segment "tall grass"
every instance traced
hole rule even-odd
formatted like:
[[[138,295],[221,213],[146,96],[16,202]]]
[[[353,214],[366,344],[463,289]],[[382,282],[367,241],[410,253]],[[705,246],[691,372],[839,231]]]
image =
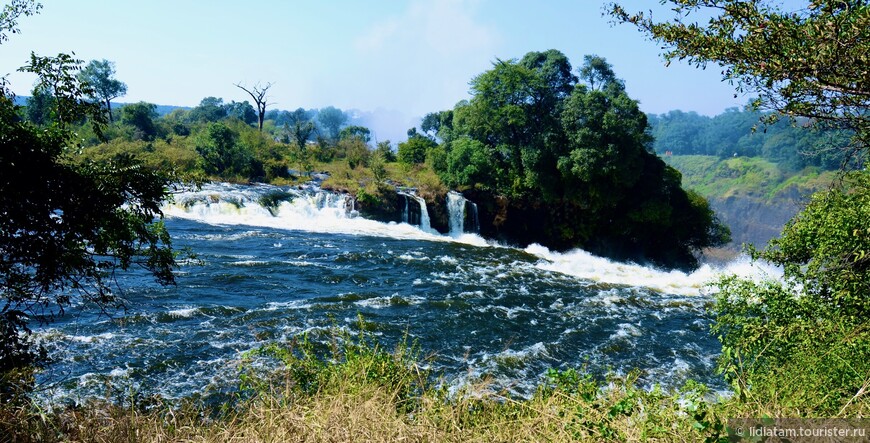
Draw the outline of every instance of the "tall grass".
[[[0,407],[0,441],[31,442],[77,441],[88,442],[408,442],[645,441],[725,441],[725,419],[731,417],[760,416],[781,416],[796,413],[778,405],[760,405],[731,398],[713,398],[703,385],[689,383],[681,390],[666,392],[658,388],[647,390],[637,387],[635,374],[598,380],[575,370],[549,371],[545,380],[529,399],[514,398],[496,390],[484,382],[469,384],[452,393],[442,382],[423,369],[419,350],[404,343],[389,351],[364,335],[355,338],[338,332],[327,347],[303,340],[284,346],[269,345],[246,355],[240,368],[240,387],[234,401],[216,409],[194,401],[117,404],[101,401],[54,411],[42,411],[34,404]],[[852,416],[867,416],[867,400],[843,413]],[[275,363],[269,371],[261,364],[264,358]]]

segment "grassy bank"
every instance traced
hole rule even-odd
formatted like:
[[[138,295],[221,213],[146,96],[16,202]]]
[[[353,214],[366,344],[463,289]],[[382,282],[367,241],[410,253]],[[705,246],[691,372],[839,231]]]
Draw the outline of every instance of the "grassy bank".
[[[270,442],[421,441],[444,442],[543,441],[720,441],[725,435],[727,417],[811,416],[813,411],[803,411],[777,404],[760,404],[749,398],[713,398],[703,386],[691,383],[676,392],[638,389],[634,375],[598,380],[575,371],[550,371],[534,395],[527,399],[512,398],[489,389],[485,379],[452,392],[424,369],[419,352],[405,344],[388,351],[364,338],[355,339],[337,333],[331,349],[321,352],[305,340],[285,347],[267,346],[245,356],[240,369],[239,388],[234,401],[214,410],[192,400],[165,402],[155,398],[118,404],[101,401],[49,412],[30,404],[0,407],[0,440],[28,442],[78,441],[101,442],[163,442],[167,441],[220,442],[229,441]],[[841,416],[866,417],[870,411],[866,398],[841,410]],[[279,363],[280,370],[267,372],[251,361],[265,357]]]
[[[683,188],[695,190],[708,199],[724,199],[737,196],[751,197],[767,201],[788,196],[805,195],[827,188],[836,178],[836,171],[822,171],[816,168],[808,168],[795,172],[789,171],[772,162],[759,157],[737,157],[722,159],[715,156],[693,155],[663,157],[667,163],[683,174]]]

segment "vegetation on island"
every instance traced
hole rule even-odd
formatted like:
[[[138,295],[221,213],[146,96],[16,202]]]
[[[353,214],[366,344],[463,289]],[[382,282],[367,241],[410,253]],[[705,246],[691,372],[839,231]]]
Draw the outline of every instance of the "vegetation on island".
[[[471,81],[471,99],[458,104],[454,109],[425,116],[422,128],[431,140],[417,133],[399,148],[399,158],[425,159],[448,186],[468,190],[479,204],[503,195],[509,199],[504,225],[495,226],[496,236],[502,232],[522,244],[539,243],[554,249],[581,248],[611,257],[650,261],[658,265],[691,267],[696,264],[694,253],[703,248],[728,242],[727,230],[715,217],[704,198],[681,187],[680,174],[652,152],[646,114],[642,113],[604,58],[587,55],[577,77],[565,54],[555,50],[528,53],[520,60],[499,61]]]
[[[830,189],[820,192],[766,249],[750,250],[752,256],[782,266],[782,280],[759,282],[728,276],[715,283],[714,328],[724,348],[717,367],[734,394],[718,399],[693,382],[677,392],[638,388],[632,375],[599,380],[575,370],[551,371],[532,397],[522,400],[469,385],[452,393],[423,370],[419,353],[405,346],[388,353],[365,337],[335,336],[333,349],[320,352],[304,342],[257,351],[276,360],[278,373],[243,365],[237,399],[216,411],[196,402],[143,401],[132,395],[118,403],[103,402],[46,410],[26,396],[41,356],[27,342],[26,326],[79,297],[108,308],[113,300],[106,284],[112,270],[145,265],[163,284],[172,282],[170,238],[157,220],[170,177],[157,172],[172,166],[175,176],[291,180],[287,167],[339,158],[348,180],[364,169],[379,183],[391,174],[389,145],[371,151],[363,129],[340,132],[347,116],[328,110],[316,121],[289,113],[280,127],[266,120],[260,133],[246,106],[208,97],[195,109],[156,119],[153,105],[138,104],[122,114],[121,123],[103,128],[111,103],[82,100],[97,93],[75,73],[80,63],[68,56],[34,57],[26,68],[41,77],[29,109],[20,109],[7,89],[0,90],[0,211],[9,216],[0,221],[3,311],[0,317],[0,436],[15,441],[225,441],[324,441],[345,440],[392,441],[727,441],[729,417],[867,417],[870,412],[870,286],[870,179],[866,170],[845,171]],[[447,185],[553,203],[578,195],[590,199],[589,207],[611,212],[642,190],[652,205],[634,218],[656,228],[672,221],[661,192],[666,189],[687,200],[687,210],[700,211],[704,205],[679,189],[679,174],[649,152],[645,118],[601,58],[589,57],[580,72],[586,84],[577,85],[565,56],[550,50],[499,63],[473,80],[473,98],[451,110],[429,115],[397,152],[404,171],[428,169]],[[669,0],[677,16],[661,23],[611,4],[614,19],[634,25],[666,48],[665,58],[723,65],[725,78],[760,96],[753,105],[776,112],[766,119],[784,118],[849,135],[837,156],[848,166],[855,154],[867,154],[870,129],[868,122],[870,5],[863,1],[812,0],[801,10],[784,11],[779,1]],[[0,11],[0,44],[16,29],[16,19],[40,10],[33,0],[14,0]],[[307,142],[319,123],[325,142]],[[289,155],[282,148],[281,137],[298,142]],[[686,238],[710,239],[709,223],[704,230]]]

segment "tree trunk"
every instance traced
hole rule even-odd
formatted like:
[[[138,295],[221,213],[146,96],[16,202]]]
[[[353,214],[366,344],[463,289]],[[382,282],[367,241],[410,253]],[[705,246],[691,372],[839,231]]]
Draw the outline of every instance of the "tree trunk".
[[[107,106],[109,121],[111,123],[113,123],[113,118],[110,101],[109,99],[106,99],[105,102]]]

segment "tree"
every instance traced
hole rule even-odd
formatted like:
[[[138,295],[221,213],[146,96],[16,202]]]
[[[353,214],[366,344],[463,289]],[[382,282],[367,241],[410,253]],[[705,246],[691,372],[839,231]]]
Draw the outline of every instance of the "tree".
[[[290,138],[299,148],[304,149],[308,141],[316,131],[316,125],[311,121],[305,121],[297,120],[292,125],[287,127],[287,129]]]
[[[376,147],[375,152],[379,154],[384,163],[390,163],[396,161],[396,155],[392,148],[390,140],[383,140],[385,141],[378,142]]]
[[[807,207],[788,223],[780,236],[761,251],[750,249],[752,256],[783,267],[783,280],[759,282],[732,276],[719,280],[712,329],[724,345],[718,368],[733,387],[739,399],[770,404],[775,410],[785,406],[806,416],[848,415],[848,409],[866,410],[869,400],[867,388],[870,383],[870,302],[870,235],[866,222],[870,217],[870,175],[865,170],[848,174],[830,190],[815,195]],[[736,84],[738,90],[759,93],[755,106],[770,108],[793,118],[804,117],[818,127],[850,130],[854,136],[840,147],[847,152],[867,152],[870,139],[870,50],[870,5],[865,1],[815,0],[799,11],[783,11],[779,3],[758,0],[737,2],[724,0],[704,1],[670,0],[677,17],[667,22],[656,22],[642,13],[628,14],[620,5],[610,5],[611,13],[617,20],[635,25],[665,47],[665,59],[684,59],[701,68],[710,62],[722,65],[724,79]],[[692,14],[710,15],[706,27],[685,19]]]
[[[599,90],[614,82],[621,82],[616,77],[611,65],[603,58],[596,55],[584,55],[584,65],[579,69],[580,78],[586,82],[591,90]]]
[[[367,144],[371,141],[371,132],[368,128],[361,126],[356,125],[352,125],[342,128],[339,134],[339,139],[342,140],[350,138],[356,138],[362,141]]]
[[[317,119],[323,128],[328,138],[334,141],[339,139],[340,130],[347,120],[347,115],[342,111],[334,107],[330,106],[320,110],[317,115]]]
[[[5,5],[0,13],[0,44],[8,40],[8,34],[18,34],[20,31],[17,27],[17,19],[22,16],[30,16],[38,13],[42,5],[32,0],[12,0],[9,4]]]
[[[267,92],[271,87],[273,83],[268,83],[264,86],[262,86],[258,83],[253,86],[250,90],[238,83],[234,85],[249,94],[254,101],[257,108],[257,113],[258,129],[262,131],[266,110],[266,107],[271,103],[267,103],[268,96],[266,96]]]
[[[83,100],[96,93],[90,84],[80,82],[75,73],[82,62],[64,54],[53,57],[40,57],[33,54],[29,64],[20,70],[37,74],[37,88],[54,93],[52,114],[56,117],[49,127],[39,128],[20,118],[11,93],[4,85],[0,90],[0,211],[4,215],[0,220],[0,397],[0,403],[19,400],[32,383],[32,367],[46,364],[45,353],[30,340],[28,325],[33,321],[47,321],[77,298],[105,309],[118,303],[110,284],[116,270],[139,266],[148,269],[160,283],[172,284],[174,260],[169,236],[161,221],[160,205],[167,194],[168,179],[160,173],[143,167],[129,155],[121,155],[109,161],[98,163],[69,161],[68,152],[77,148],[77,139],[70,129],[72,124],[89,117],[98,135],[105,118],[100,106]],[[0,42],[6,41],[4,31],[15,28],[15,18],[36,9],[33,1],[7,4],[0,15]]]
[[[846,129],[854,132],[854,141],[845,148],[854,152],[870,148],[870,121],[867,117],[867,110],[870,105],[870,78],[867,73],[870,59],[867,43],[870,36],[870,4],[863,0],[816,0],[807,2],[805,7],[786,12],[778,2],[759,0],[737,2],[726,0],[697,1],[693,0],[669,0],[676,15],[673,20],[658,22],[643,13],[630,14],[618,4],[609,5],[610,13],[617,21],[634,25],[651,38],[664,46],[666,60],[683,59],[698,67],[713,63],[723,66],[723,79],[735,84],[738,91],[758,93],[755,107],[771,109],[791,117],[807,117],[815,124],[829,128]],[[705,26],[683,18],[695,14],[710,17]]]
[[[144,102],[127,105],[121,108],[121,122],[135,127],[134,139],[139,139],[149,141],[153,140],[157,134],[157,128],[153,120],[158,116],[156,111],[157,105]]]
[[[520,61],[499,61],[489,70],[475,77],[471,83],[471,100],[456,106],[452,115],[440,120],[439,131],[447,135],[443,147],[424,149],[443,180],[452,186],[471,187],[507,197],[521,208],[558,208],[528,215],[540,219],[542,233],[521,232],[517,234],[554,247],[588,247],[618,258],[633,259],[640,256],[663,265],[689,268],[697,264],[694,251],[725,242],[725,231],[704,200],[681,189],[681,175],[652,153],[647,119],[602,57],[586,57],[595,88],[578,83],[566,56],[557,51],[527,53]],[[422,149],[412,143],[417,138],[409,138],[408,143],[399,146],[399,160],[413,162]],[[426,119],[426,127],[430,132],[438,121],[433,116]]]
[[[80,71],[80,81],[87,83],[92,87],[93,93],[91,97],[104,103],[109,117],[109,122],[113,121],[111,105],[111,100],[126,95],[128,85],[114,78],[115,72],[115,66],[113,62],[104,59],[100,61],[92,59],[86,67]]]
[[[247,101],[241,102],[236,102],[234,101],[224,106],[227,117],[239,119],[247,124],[253,124],[258,123],[258,115],[251,104]]]
[[[196,142],[196,151],[202,156],[206,173],[221,176],[230,176],[234,175],[249,176],[252,157],[249,151],[245,147],[238,143],[239,134],[222,122],[216,123],[210,123],[204,131],[198,135]]]
[[[398,153],[397,158],[399,162],[410,165],[423,163],[426,159],[426,152],[437,145],[435,143],[426,137],[418,134],[415,134],[406,141],[398,144]]]
[[[35,87],[31,93],[31,97],[27,100],[27,117],[29,121],[37,125],[45,125],[52,122],[52,117],[51,112],[54,105],[54,97],[52,92],[43,87]]]
[[[227,117],[227,109],[223,102],[223,99],[210,96],[203,98],[198,106],[193,108],[190,112],[189,117],[191,121],[216,122]]]

